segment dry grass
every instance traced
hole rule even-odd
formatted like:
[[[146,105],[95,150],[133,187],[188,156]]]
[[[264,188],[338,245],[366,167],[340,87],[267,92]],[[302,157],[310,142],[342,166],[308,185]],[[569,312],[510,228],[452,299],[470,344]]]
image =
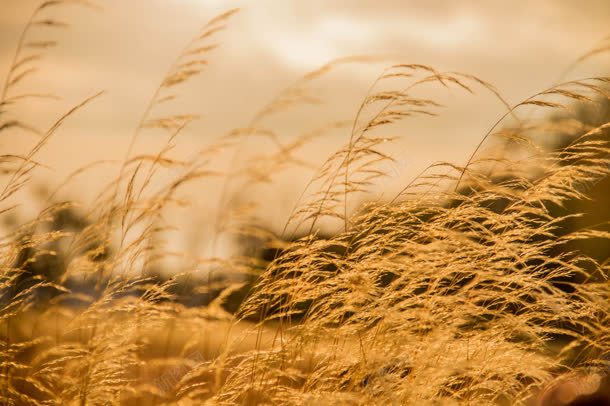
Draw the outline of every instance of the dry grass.
[[[590,190],[610,176],[610,122],[588,123],[569,111],[574,104],[606,104],[608,78],[591,78],[559,84],[511,107],[491,84],[472,76],[415,64],[396,64],[387,68],[372,86],[354,119],[335,122],[288,142],[263,123],[267,118],[316,101],[309,85],[341,64],[378,62],[372,57],[343,58],[312,72],[262,109],[247,128],[237,129],[186,161],[172,158],[172,150],[182,131],[196,114],[164,114],[166,104],[177,103],[180,88],[202,72],[215,45],[215,34],[224,29],[234,10],[210,20],[172,64],[143,113],[116,179],[100,190],[96,207],[75,215],[74,203],[55,200],[32,221],[14,225],[1,241],[0,308],[2,401],[6,404],[367,404],[535,404],[539,390],[547,388],[545,401],[558,403],[597,389],[608,375],[610,348],[610,265],[574,248],[577,241],[610,239],[607,223],[588,229],[566,230],[565,222],[580,214],[568,209],[573,202],[587,199]],[[225,208],[215,227],[217,234],[241,235],[281,248],[270,263],[249,255],[232,258],[182,258],[184,267],[167,279],[154,275],[165,258],[178,255],[164,249],[163,238],[171,227],[163,216],[173,206],[186,204],[178,193],[185,185],[220,176],[249,189],[272,179],[287,167],[307,164],[298,157],[298,150],[330,130],[346,133],[346,146],[331,154],[313,176],[279,237],[252,223],[249,209],[255,202],[228,203],[228,187],[218,197]],[[441,114],[438,101],[413,96],[423,85],[474,92],[492,92],[507,108],[465,164],[435,163],[417,177],[390,201],[372,203],[351,214],[350,209],[384,174],[395,125],[414,116]],[[97,97],[90,97],[66,113],[47,131],[37,131],[26,121],[8,119],[11,106],[45,94],[17,92],[15,85],[34,73],[51,42],[28,43],[30,30],[51,30],[66,25],[48,14],[68,1],[46,1],[36,11],[19,42],[0,100],[0,133],[25,129],[40,135],[27,155],[3,154],[0,215],[12,215],[12,200],[31,180],[38,165],[36,155],[70,117]],[[236,148],[246,140],[261,137],[271,142],[266,154],[222,174],[210,163],[219,151]],[[132,155],[135,140],[150,128],[167,133],[167,145],[155,155]],[[532,109],[566,109],[559,118],[525,119]],[[316,230],[322,221],[342,224],[340,233],[320,239]],[[241,291],[249,294],[234,313],[227,310]],[[567,139],[560,147],[549,148],[548,137]],[[202,297],[203,306],[186,305],[192,297]],[[553,385],[566,379],[575,389]],[[166,183],[152,181],[161,175]]]

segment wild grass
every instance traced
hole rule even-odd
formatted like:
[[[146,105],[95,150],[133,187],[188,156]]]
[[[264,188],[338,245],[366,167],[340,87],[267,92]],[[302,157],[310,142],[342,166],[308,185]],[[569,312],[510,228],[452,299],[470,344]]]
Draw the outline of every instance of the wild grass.
[[[159,83],[131,135],[131,142],[114,180],[100,190],[94,207],[77,210],[75,201],[59,201],[60,191],[49,196],[50,205],[29,222],[13,223],[1,242],[0,315],[2,400],[4,404],[416,404],[558,404],[597,390],[608,377],[610,353],[610,264],[579,249],[581,241],[608,241],[608,223],[573,230],[565,225],[582,214],[571,210],[574,202],[585,200],[610,174],[609,115],[594,124],[575,112],[575,106],[607,106],[609,77],[565,81],[511,106],[491,84],[468,74],[439,71],[423,64],[391,64],[372,85],[355,116],[288,140],[269,127],[266,118],[319,101],[312,95],[311,84],[341,65],[378,63],[377,57],[340,58],[303,77],[261,110],[246,128],[238,128],[184,161],[171,155],[182,131],[198,115],[167,113],[166,105],[179,102],[179,89],[204,71],[216,44],[215,36],[226,27],[235,10],[210,20],[179,54]],[[286,222],[282,235],[275,235],[253,220],[250,209],[257,201],[230,201],[228,185],[217,197],[223,208],[212,239],[222,234],[250,238],[276,250],[271,262],[255,256],[192,258],[166,250],[164,239],[173,226],[164,219],[171,207],[189,205],[179,194],[182,187],[221,177],[245,190],[270,181],[289,166],[306,165],[298,151],[329,131],[343,131],[346,145],[331,154],[313,176]],[[396,196],[351,210],[383,176],[392,157],[388,150],[402,121],[415,117],[442,115],[442,104],[415,91],[429,85],[472,93],[490,91],[507,109],[492,125],[466,163],[436,162],[411,181]],[[50,31],[67,25],[53,15],[69,1],[44,1],[35,12],[19,40],[0,98],[0,133],[25,130],[37,133],[37,140],[25,156],[6,151],[1,158],[3,183],[0,212],[6,219],[16,210],[11,200],[34,179],[38,153],[66,121],[101,95],[93,95],[66,112],[46,131],[36,130],[29,119],[11,119],[11,105],[46,95],[42,91],[20,92],[15,85],[35,73],[52,42],[27,42],[32,30]],[[249,139],[268,139],[270,147],[260,156],[221,172],[210,163],[221,150],[233,151]],[[151,130],[167,133],[167,144],[156,154],[134,155],[134,142]],[[321,221],[342,225],[336,234],[323,239],[318,232]],[[159,271],[168,257],[181,257],[182,268]],[[534,115],[539,108],[562,113]],[[604,51],[602,45],[582,58]],[[87,175],[88,166],[73,175]],[[71,176],[61,188],[69,190]],[[559,385],[564,380],[577,389]]]

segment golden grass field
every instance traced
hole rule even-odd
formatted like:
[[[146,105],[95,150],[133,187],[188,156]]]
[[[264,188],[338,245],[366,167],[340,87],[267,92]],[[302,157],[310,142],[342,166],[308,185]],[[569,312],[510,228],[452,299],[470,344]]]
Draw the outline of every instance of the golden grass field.
[[[180,51],[137,120],[127,151],[107,184],[94,185],[98,195],[89,206],[66,194],[74,177],[60,181],[62,190],[40,192],[37,215],[25,219],[16,214],[45,164],[37,158],[63,126],[105,95],[94,93],[58,117],[50,127],[38,131],[36,117],[14,118],[12,109],[48,96],[44,89],[28,88],[27,79],[37,70],[44,72],[44,56],[54,48],[53,31],[66,25],[61,12],[68,0],[43,0],[21,32],[0,96],[0,137],[27,134],[33,141],[27,153],[1,153],[0,214],[3,226],[0,255],[0,328],[1,400],[5,405],[161,405],[165,404],[324,405],[610,405],[610,77],[593,77],[563,81],[510,105],[493,85],[468,73],[445,71],[411,61],[387,64],[350,120],[331,120],[316,131],[286,138],[264,124],[266,118],[318,104],[313,90],[318,80],[342,65],[380,63],[374,56],[341,57],[307,74],[262,108],[248,126],[231,130],[186,159],[173,154],[183,131],[197,119],[190,106],[180,104],[180,92],[212,62],[218,34],[229,28],[235,9],[212,18]],[[377,199],[368,194],[387,174],[400,124],[417,117],[443,117],[443,105],[425,92],[430,90],[490,95],[506,107],[502,117],[489,117],[490,128],[465,163],[435,162],[392,195]],[[185,232],[170,222],[168,212],[193,205],[181,190],[221,180],[213,198],[222,203],[209,244],[215,248],[227,237],[239,246],[234,255],[196,257],[170,249],[167,238]],[[343,134],[344,145],[335,151],[319,150],[325,156],[278,234],[256,219],[257,185],[274,185],[275,178],[294,167],[308,166],[300,153],[334,131]],[[152,153],[136,153],[133,146],[151,131],[166,137],[162,148]],[[261,140],[266,143],[253,159],[240,161],[239,147]],[[577,60],[577,64],[610,49],[607,39]],[[84,178],[99,162],[74,173]],[[238,200],[228,197],[234,188],[244,192]]]

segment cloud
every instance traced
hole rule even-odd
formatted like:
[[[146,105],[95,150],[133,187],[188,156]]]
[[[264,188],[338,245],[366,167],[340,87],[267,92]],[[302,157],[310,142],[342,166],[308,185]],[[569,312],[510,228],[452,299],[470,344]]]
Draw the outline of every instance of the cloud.
[[[74,118],[61,131],[70,141],[84,133],[96,138],[94,151],[83,150],[78,163],[87,163],[91,156],[123,150],[117,134],[128,134],[172,59],[181,48],[205,21],[227,8],[242,6],[242,11],[232,19],[219,40],[221,48],[213,54],[202,78],[185,89],[181,99],[187,111],[204,115],[204,121],[188,141],[190,150],[230,127],[244,125],[253,114],[283,88],[291,84],[303,74],[337,57],[358,54],[390,54],[405,62],[430,64],[440,69],[473,73],[495,84],[509,101],[518,102],[549,84],[579,55],[609,33],[610,10],[606,0],[577,2],[556,0],[496,2],[476,1],[471,2],[383,0],[283,0],[232,1],[216,0],[105,0],[103,13],[71,8],[66,17],[73,23],[61,38],[59,48],[50,50],[41,73],[30,85],[39,90],[53,89],[66,98],[60,108],[49,106],[50,111],[59,112],[96,90],[104,89],[109,92],[82,115],[87,119]],[[448,94],[449,107],[438,120],[410,122],[396,151],[402,177],[407,177],[428,162],[440,159],[460,162],[502,110],[501,106],[483,95],[467,96]],[[359,103],[359,90],[365,90],[374,77],[355,66],[349,66],[345,74],[323,83],[322,90],[338,97],[326,112],[353,111],[348,108]],[[19,31],[37,2],[3,0],[11,6],[0,13],[0,79],[8,62]],[[586,76],[602,73],[609,68],[608,58],[597,58],[574,71],[573,76]],[[68,162],[60,144],[53,144],[47,156],[51,166],[60,167]],[[327,140],[314,155],[321,159],[344,140],[337,137]],[[315,124],[316,117],[304,114],[288,124],[296,128]]]

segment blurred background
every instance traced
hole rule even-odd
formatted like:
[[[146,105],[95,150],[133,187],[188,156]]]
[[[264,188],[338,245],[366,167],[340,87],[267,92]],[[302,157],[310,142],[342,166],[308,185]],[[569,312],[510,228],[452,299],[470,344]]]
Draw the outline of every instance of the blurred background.
[[[609,33],[610,5],[606,0],[566,1],[394,1],[279,1],[161,0],[96,0],[93,8],[73,4],[49,15],[70,23],[68,27],[52,32],[59,45],[47,51],[36,73],[21,84],[23,89],[58,95],[60,99],[14,105],[9,114],[36,119],[32,125],[44,130],[63,112],[90,95],[104,89],[105,94],[69,120],[37,156],[47,167],[39,169],[30,195],[34,203],[38,194],[54,189],[72,172],[96,160],[116,161],[93,168],[72,180],[59,196],[89,205],[101,186],[116,176],[139,118],[174,58],[206,21],[233,7],[242,8],[218,37],[219,49],[210,54],[204,74],[181,89],[177,110],[202,116],[200,120],[188,126],[178,140],[175,155],[187,157],[237,127],[246,127],[261,108],[305,74],[334,59],[350,55],[367,55],[383,57],[376,63],[342,65],[311,85],[326,107],[282,114],[265,123],[287,141],[334,119],[352,119],[375,78],[391,63],[421,63],[442,71],[457,71],[475,75],[493,84],[509,104],[514,104],[562,80],[603,75],[610,72],[610,59],[606,53],[572,66],[580,56],[604,43]],[[389,150],[395,161],[387,170],[389,176],[377,184],[373,193],[382,199],[390,197],[427,165],[438,160],[464,163],[483,136],[506,109],[491,93],[479,87],[475,94],[438,88],[428,89],[430,96],[444,105],[439,117],[417,117],[396,129],[397,139]],[[256,195],[258,218],[268,229],[280,233],[295,202],[317,167],[349,138],[348,131],[334,131],[304,147],[299,155],[308,165],[283,172],[272,185],[239,192],[239,188],[226,187],[224,178],[191,185],[185,193],[193,204],[189,208],[172,214],[172,224],[185,231],[170,241],[174,247],[194,254],[223,256],[231,251],[231,242],[208,244],[220,208],[243,193]],[[0,0],[0,78],[4,78],[22,29],[39,0]],[[36,140],[31,134],[14,132],[0,140],[3,148],[15,153],[27,151]],[[247,160],[254,150],[267,148],[262,141],[219,157],[220,165],[228,167]],[[160,150],[167,136],[150,131],[139,137],[134,153]],[[18,212],[25,217],[36,214],[39,208],[25,203]]]

